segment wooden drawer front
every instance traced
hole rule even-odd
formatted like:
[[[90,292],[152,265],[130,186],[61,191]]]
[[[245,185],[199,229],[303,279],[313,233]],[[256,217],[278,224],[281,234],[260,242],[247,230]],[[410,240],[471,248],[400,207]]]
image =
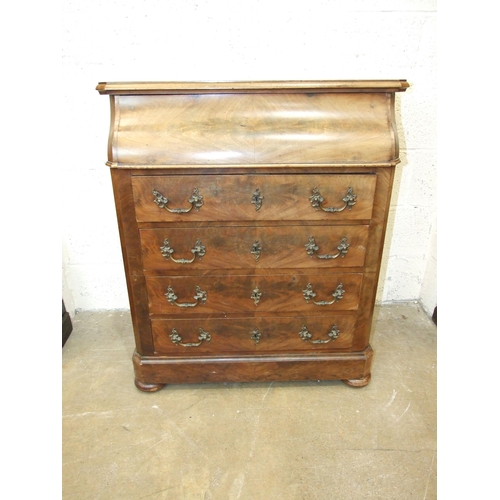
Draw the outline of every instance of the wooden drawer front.
[[[251,220],[321,220],[325,221],[354,220],[367,220],[371,218],[376,181],[376,174],[314,175],[202,175],[136,176],[132,178],[132,183],[136,208],[136,217],[139,222],[172,221],[228,221]],[[310,200],[315,187],[324,201],[320,204]],[[355,198],[355,204],[351,206],[343,199],[353,199],[349,193],[350,187]],[[181,213],[172,213],[168,209],[186,211]],[[325,209],[339,209],[340,211],[324,211],[321,207]]]
[[[151,321],[155,351],[160,354],[190,356],[232,353],[242,353],[255,354],[267,352],[330,351],[351,348],[356,317],[347,315],[267,318],[209,319],[163,319]]]
[[[140,231],[144,266],[145,270],[164,269],[227,269],[258,268],[299,268],[362,267],[364,262],[369,226],[359,225],[357,226],[298,226],[276,227],[224,227],[144,229]]]
[[[246,276],[225,275],[221,276],[195,276],[147,277],[146,281],[148,293],[150,313],[154,314],[187,315],[205,315],[213,313],[278,312],[285,312],[312,314],[326,314],[335,310],[357,310],[362,278],[362,274],[352,273],[340,273],[331,275],[296,275]]]

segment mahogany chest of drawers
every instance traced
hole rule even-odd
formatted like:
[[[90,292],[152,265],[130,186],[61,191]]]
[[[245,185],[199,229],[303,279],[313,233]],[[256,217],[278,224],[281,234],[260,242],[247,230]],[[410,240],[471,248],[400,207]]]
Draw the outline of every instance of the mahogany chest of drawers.
[[[362,387],[370,381],[373,351],[370,346],[370,331],[395,165],[400,161],[394,113],[395,93],[408,88],[406,80],[378,81],[257,82],[217,83],[99,83],[96,90],[111,97],[111,120],[107,163],[111,170],[136,346],[133,358],[136,386],[143,391],[154,391],[169,383],[317,380],[341,380],[352,386]]]

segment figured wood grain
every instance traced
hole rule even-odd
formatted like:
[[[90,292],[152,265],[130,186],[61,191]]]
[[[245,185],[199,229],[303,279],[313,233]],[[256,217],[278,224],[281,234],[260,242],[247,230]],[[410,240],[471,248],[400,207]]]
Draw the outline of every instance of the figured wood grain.
[[[141,222],[153,221],[162,222],[174,221],[193,222],[197,221],[284,220],[309,220],[332,221],[366,220],[371,218],[376,183],[377,179],[375,175],[285,175],[234,175],[206,176],[195,175],[165,176],[134,176],[132,182],[137,220]],[[312,207],[310,199],[316,186],[324,199],[323,206],[341,208],[345,205],[343,200],[350,186],[356,196],[356,204],[339,212],[328,212]],[[169,208],[189,209],[192,205],[188,202],[196,187],[203,198],[203,204],[198,211],[195,207],[186,213],[172,213],[156,204],[153,190],[158,191],[169,200]],[[263,198],[261,207],[258,211],[252,203],[253,195],[257,189]]]
[[[214,277],[192,276],[146,277],[150,314],[172,314],[192,317],[214,313],[235,313],[286,312],[310,314],[327,314],[332,311],[348,311],[357,309],[363,274],[359,273],[340,273],[329,275],[322,274],[292,275],[241,276],[223,275]],[[330,305],[320,306],[305,300],[303,292],[310,282],[316,295],[315,301],[333,301],[332,295],[341,283],[346,293],[341,300]],[[177,303],[197,303],[194,299],[197,285],[207,294],[207,299],[204,304],[200,302],[195,307],[181,307],[171,304],[165,296],[170,285],[178,298]],[[252,298],[252,293],[257,287],[262,294],[257,306]]]
[[[347,163],[392,161],[399,156],[393,135],[390,92],[359,94],[346,93],[243,94],[141,95],[114,96],[115,118],[112,137],[112,157],[107,159],[120,165],[225,164],[316,164],[342,161]]]
[[[364,349],[369,345],[372,326],[374,309],[375,305],[378,277],[377,273],[372,273],[366,272],[364,273],[359,302],[358,315],[355,328],[355,334],[353,340],[353,350],[360,351]]]
[[[373,349],[369,347],[364,351],[352,353],[317,353],[313,356],[306,354],[288,354],[252,356],[235,355],[231,356],[195,357],[197,356],[182,357],[144,356],[134,353],[133,360],[136,379],[142,383],[157,384],[235,382],[294,381],[364,379],[369,375],[373,356]]]
[[[225,319],[203,318],[153,320],[152,324],[155,352],[174,356],[227,354],[232,353],[248,354],[298,352],[330,352],[349,349],[351,345],[356,317],[339,314],[334,316],[328,315],[321,316],[268,318],[258,317]],[[182,338],[182,343],[198,343],[198,336],[200,327],[211,335],[210,343],[205,341],[195,347],[188,347],[174,344],[170,337],[174,328]],[[302,340],[299,334],[302,326],[306,326],[312,336],[311,340],[330,340],[328,334],[335,325],[340,332],[338,338],[327,343],[313,343]],[[257,344],[252,338],[253,330],[258,330],[260,338]]]
[[[176,270],[180,273],[194,269],[243,269],[310,268],[315,269],[324,268],[363,267],[369,229],[367,225],[347,226],[284,226],[244,227],[224,226],[204,228],[177,228],[145,229],[140,230],[144,269],[165,269]],[[313,256],[308,255],[306,247],[311,236],[319,248]],[[192,251],[198,240],[203,244],[205,254],[201,257],[195,255]],[[338,248],[344,237],[349,245],[347,252],[343,257]],[[173,251],[166,259],[160,248],[165,248],[165,239]],[[194,261],[188,263],[176,262],[172,258],[190,260],[194,257]],[[337,256],[334,258],[319,258],[315,254]],[[259,254],[252,253],[256,242]]]
[[[377,272],[379,268],[384,248],[385,236],[394,176],[394,167],[389,168],[383,168],[377,169],[377,188],[375,192],[372,219],[370,222],[370,231],[369,235],[367,255],[365,264],[367,272]]]
[[[135,385],[142,391],[154,391],[169,383],[311,380],[341,380],[354,387],[366,386],[371,377],[372,350],[369,344],[395,166],[399,161],[394,94],[409,87],[405,80],[379,81],[154,83],[134,82],[99,83],[97,91],[110,95],[111,115],[107,164],[112,167],[112,178],[136,344],[134,357]],[[195,187],[204,198],[199,210],[172,214],[154,203],[153,189],[168,197],[170,208],[187,208]],[[320,254],[333,254],[344,235],[351,246],[345,258],[319,260],[306,254],[306,244],[312,235]],[[313,209],[310,199],[315,187],[324,199],[323,206],[340,208],[350,186],[356,195],[356,205],[336,213]],[[175,258],[189,258],[198,239],[205,246],[205,255],[188,264],[176,263],[160,254],[166,238]],[[338,284],[342,283],[345,295],[340,301],[321,306],[305,300],[303,291],[310,282],[316,301],[329,301]],[[171,304],[165,295],[169,286],[175,291],[177,304],[193,303],[197,285],[207,293],[207,301],[188,308]],[[337,340],[315,344],[300,339],[299,332],[304,324],[315,339],[326,339],[334,324],[341,331]],[[170,338],[173,330],[181,335],[183,343],[197,343],[200,328],[210,333],[212,340],[195,347],[175,345]],[[257,260],[251,250],[257,242],[262,252]],[[263,197],[261,208],[251,201],[257,194]],[[263,293],[258,301],[252,300],[253,291]],[[259,343],[252,336],[253,329],[259,329]]]
[[[365,268],[365,272],[360,299],[359,315],[356,327],[355,341],[353,343],[353,348],[359,350],[364,349],[369,343],[373,320],[373,314],[376,300],[377,286],[379,280],[380,270],[380,264],[384,248],[385,236],[394,176],[394,167],[387,169],[380,169],[378,176],[377,190],[375,196],[373,217],[371,224]]]
[[[135,209],[131,186],[130,173],[125,170],[111,170],[111,174],[114,193],[116,210],[127,286],[136,347],[136,350],[143,355],[151,354],[154,352],[150,321],[149,320],[148,300],[144,277],[141,272],[143,268],[138,227],[135,218]]]

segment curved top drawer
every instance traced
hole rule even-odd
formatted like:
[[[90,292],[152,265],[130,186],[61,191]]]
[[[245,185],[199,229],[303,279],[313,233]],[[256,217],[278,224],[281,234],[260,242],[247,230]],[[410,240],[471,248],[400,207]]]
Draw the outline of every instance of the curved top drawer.
[[[345,88],[288,88],[260,92],[248,90],[237,93],[214,91],[157,94],[137,93],[119,95],[121,91],[111,92],[111,123],[108,147],[108,162],[122,168],[135,167],[159,168],[172,165],[243,165],[384,164],[398,162],[399,153],[394,114],[394,90],[381,86],[373,88]],[[397,90],[405,90],[400,82]]]
[[[376,182],[376,174],[303,175],[239,175],[205,176],[201,175],[137,176],[132,177],[132,183],[137,222],[197,221],[259,221],[292,220],[331,221],[366,220],[371,219]]]

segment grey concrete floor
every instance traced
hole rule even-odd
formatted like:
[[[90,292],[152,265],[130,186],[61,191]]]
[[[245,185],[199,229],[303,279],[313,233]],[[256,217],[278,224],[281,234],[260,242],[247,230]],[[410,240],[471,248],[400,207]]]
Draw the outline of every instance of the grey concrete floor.
[[[339,382],[263,383],[240,384],[170,385],[155,393],[143,393],[134,388],[131,358],[134,346],[129,312],[83,312],[72,317],[74,329],[62,352],[63,404],[63,470],[63,499],[178,500],[296,500],[436,499],[436,327],[416,303],[376,307],[372,344],[375,353],[370,384],[364,388],[351,388]]]

